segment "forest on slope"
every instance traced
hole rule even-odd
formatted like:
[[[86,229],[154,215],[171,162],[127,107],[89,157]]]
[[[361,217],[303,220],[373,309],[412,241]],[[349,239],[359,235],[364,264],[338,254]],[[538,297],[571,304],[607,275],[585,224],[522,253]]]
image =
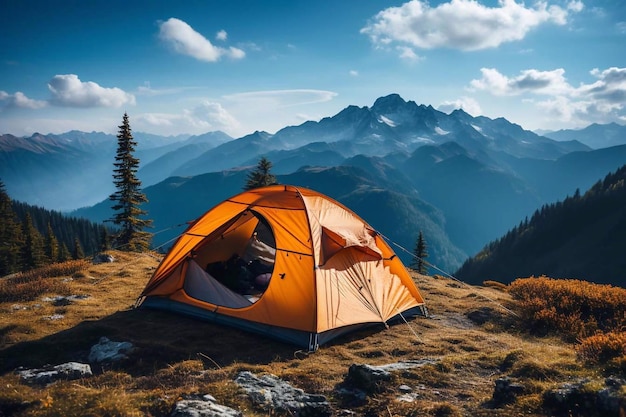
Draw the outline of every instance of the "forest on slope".
[[[582,195],[577,189],[574,195],[556,203],[545,205],[536,211],[530,219],[526,219],[502,237],[490,243],[475,256],[467,260],[455,274],[458,278],[467,282],[476,283],[492,280],[509,283],[519,277],[547,275],[556,278],[574,278],[599,283],[609,283],[626,287],[626,258],[622,255],[626,244],[626,164],[598,182]]]

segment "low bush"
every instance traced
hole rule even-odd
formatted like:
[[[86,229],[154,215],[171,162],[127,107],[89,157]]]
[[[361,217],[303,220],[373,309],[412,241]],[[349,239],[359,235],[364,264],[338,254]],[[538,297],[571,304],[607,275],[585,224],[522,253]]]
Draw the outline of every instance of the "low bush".
[[[626,357],[626,331],[601,333],[586,338],[582,340],[580,345],[576,349],[579,358],[590,363],[602,364],[611,360],[618,358]]]
[[[496,289],[503,291],[508,291],[508,285],[498,281],[491,280],[487,280],[483,282],[483,286]]]
[[[538,335],[544,335],[556,332],[570,340],[574,340],[594,335],[598,332],[609,332],[626,326],[626,289],[605,285],[596,284],[585,281],[566,279],[554,279],[545,277],[516,279],[509,287],[509,292],[517,302],[524,322],[532,332]]]
[[[51,293],[59,295],[70,295],[71,290],[68,284],[57,277],[70,276],[88,267],[89,263],[84,260],[74,260],[61,263],[53,264],[36,269],[14,275],[0,280],[0,300],[7,302],[22,302],[35,300],[44,294]]]

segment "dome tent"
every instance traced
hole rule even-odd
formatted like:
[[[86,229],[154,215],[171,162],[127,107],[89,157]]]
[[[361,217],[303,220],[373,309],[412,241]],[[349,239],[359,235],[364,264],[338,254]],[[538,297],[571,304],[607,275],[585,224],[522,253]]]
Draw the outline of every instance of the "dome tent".
[[[377,232],[351,210],[334,200],[313,190],[287,185],[275,185],[245,191],[218,204],[194,221],[178,239],[161,262],[140,296],[140,307],[164,309],[263,334],[313,350],[339,335],[366,325],[386,323],[400,316],[407,317],[425,313],[424,300],[401,261]],[[237,278],[243,275],[248,279],[243,286],[235,287],[222,276],[230,261],[237,258]],[[260,287],[253,272],[239,273],[255,262],[254,256],[262,256],[265,280]],[[219,272],[215,269],[214,265],[221,265]]]

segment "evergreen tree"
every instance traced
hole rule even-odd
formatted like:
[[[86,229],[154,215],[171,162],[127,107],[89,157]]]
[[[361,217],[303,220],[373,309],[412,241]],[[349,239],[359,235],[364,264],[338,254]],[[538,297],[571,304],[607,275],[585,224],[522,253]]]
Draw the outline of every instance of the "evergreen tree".
[[[28,212],[22,226],[22,233],[24,237],[24,241],[21,248],[20,265],[22,271],[25,271],[42,266],[45,260],[45,256],[43,246],[43,238],[42,236],[33,225],[32,218]]]
[[[99,248],[100,252],[104,252],[110,249],[110,245],[109,243],[110,237],[108,231],[106,227],[101,227],[100,230],[99,242],[100,246]]]
[[[417,272],[424,275],[428,273],[427,262],[424,260],[428,257],[426,241],[425,240],[422,231],[420,231],[418,237],[414,251],[414,261],[411,266],[418,271]]]
[[[46,258],[49,263],[57,262],[59,255],[59,244],[57,239],[53,232],[53,230],[50,223],[48,223],[47,228],[47,233],[46,231],[44,250]]]
[[[20,249],[22,241],[22,236],[20,226],[15,213],[12,207],[12,202],[5,189],[4,183],[0,179],[0,276],[2,276],[19,271],[20,261]]]
[[[76,260],[83,259],[85,256],[82,246],[78,237],[75,237],[74,242],[72,254],[72,258]]]
[[[70,259],[70,253],[66,244],[62,243],[59,247],[58,260],[58,262],[64,262]]]
[[[141,183],[136,175],[139,165],[139,160],[133,154],[137,145],[132,136],[128,115],[124,113],[123,122],[119,127],[118,140],[118,147],[114,165],[115,167],[113,177],[117,191],[108,198],[113,201],[117,202],[112,208],[116,213],[110,221],[121,227],[115,238],[115,247],[121,250],[134,251],[143,251],[149,249],[152,235],[143,229],[151,226],[152,221],[141,217],[148,213],[141,209],[140,205],[148,201],[145,195],[141,190]]]
[[[244,190],[249,190],[261,187],[277,184],[277,180],[275,176],[269,172],[272,168],[272,164],[267,158],[263,157],[259,160],[256,168],[248,174],[246,184]]]

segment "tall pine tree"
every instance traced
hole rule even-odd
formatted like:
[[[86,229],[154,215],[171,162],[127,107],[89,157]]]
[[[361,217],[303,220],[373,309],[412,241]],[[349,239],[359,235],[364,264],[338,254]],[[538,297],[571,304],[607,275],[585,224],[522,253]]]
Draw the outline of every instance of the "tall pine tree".
[[[45,239],[45,244],[44,249],[46,258],[49,263],[54,263],[58,261],[59,255],[59,244],[57,239],[53,231],[51,224],[48,221],[47,228]]]
[[[262,157],[259,161],[256,168],[248,174],[246,184],[243,190],[250,190],[256,188],[277,184],[276,178],[270,171],[272,167],[272,163],[266,158]]]
[[[30,213],[27,213],[22,225],[22,233],[24,238],[24,242],[21,248],[21,254],[20,266],[22,271],[25,271],[42,266],[45,262],[44,243],[43,237],[34,226]]]
[[[425,240],[422,231],[420,231],[418,237],[414,251],[414,261],[411,266],[416,269],[418,273],[423,274],[427,274],[428,272],[427,263],[424,259],[428,257],[426,241]]]
[[[72,259],[79,260],[84,258],[85,256],[83,249],[78,238],[79,237],[75,237],[74,242],[74,244],[72,252]]]
[[[19,271],[20,267],[20,249],[22,242],[22,236],[19,222],[13,209],[11,200],[5,189],[4,183],[0,179],[0,276],[2,276]]]
[[[117,152],[115,157],[113,178],[117,191],[108,198],[117,203],[111,208],[117,213],[109,220],[120,227],[115,239],[115,248],[128,251],[144,251],[150,248],[152,233],[143,230],[151,226],[152,221],[144,218],[147,212],[141,209],[140,205],[148,201],[145,195],[141,190],[141,183],[136,175],[139,165],[139,160],[133,155],[137,144],[133,138],[127,112],[123,117],[123,123],[119,127]]]

